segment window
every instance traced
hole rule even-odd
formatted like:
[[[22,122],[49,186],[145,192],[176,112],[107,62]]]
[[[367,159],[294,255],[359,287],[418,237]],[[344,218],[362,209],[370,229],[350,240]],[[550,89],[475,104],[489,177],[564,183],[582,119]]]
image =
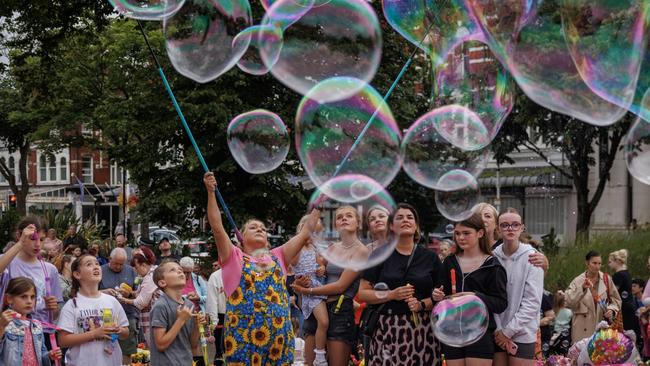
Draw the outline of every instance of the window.
[[[18,172],[16,172],[16,167],[15,158],[12,156],[9,157],[9,162],[8,167],[10,172],[13,173],[16,178],[16,182],[19,183],[20,183],[20,176]]]
[[[52,181],[57,181],[57,173],[56,158],[51,153],[48,157],[49,173],[49,180]]]
[[[60,180],[63,181],[68,182],[67,165],[67,161],[66,157],[61,157],[60,160]]]
[[[6,177],[5,179],[4,175],[0,174],[0,183],[5,183],[6,181]],[[0,157],[0,162],[4,164],[6,164],[6,159],[4,157]]]
[[[47,181],[47,172],[46,159],[45,155],[40,154],[39,165],[39,181]]]
[[[117,186],[122,185],[123,181],[124,175],[126,173],[126,179],[128,183],[128,172],[125,172],[125,170],[125,169],[119,166],[115,163],[111,163],[110,166],[110,185],[113,186]]]
[[[84,156],[82,159],[82,182],[85,183],[93,183],[93,160],[92,156]]]

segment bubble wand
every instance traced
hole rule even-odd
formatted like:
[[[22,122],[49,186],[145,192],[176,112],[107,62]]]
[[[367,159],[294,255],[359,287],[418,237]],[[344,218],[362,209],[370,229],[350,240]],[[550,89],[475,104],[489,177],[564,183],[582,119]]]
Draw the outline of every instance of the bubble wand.
[[[180,107],[163,70],[150,44],[140,20],[137,21],[139,28],[151,55],[166,90],[179,117],[187,135],[203,168],[206,173],[210,171],[191,130]],[[215,187],[216,196],[228,220],[235,232],[237,239],[241,242],[243,242],[243,238],[218,187]]]
[[[205,329],[203,324],[199,322],[198,324],[198,328],[200,336],[200,342],[202,349],[203,353],[204,363],[205,365],[209,365],[207,339],[205,333]]]
[[[382,99],[382,103],[375,110],[364,127],[361,131],[335,171],[332,177],[338,176],[346,162],[348,161],[351,155],[371,126],[382,107],[391,95],[397,85],[401,80],[412,63],[415,56],[427,37],[435,22],[432,22],[427,28],[425,32],[425,36],[421,39],[412,52],[388,90]]]

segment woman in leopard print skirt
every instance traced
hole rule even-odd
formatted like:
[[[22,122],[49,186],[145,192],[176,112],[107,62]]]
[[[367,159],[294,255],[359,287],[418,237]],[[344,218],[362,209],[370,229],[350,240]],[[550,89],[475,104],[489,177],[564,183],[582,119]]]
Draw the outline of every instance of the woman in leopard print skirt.
[[[407,204],[399,204],[395,213],[389,220],[391,229],[397,239],[396,248],[389,258],[383,263],[364,272],[360,287],[359,295],[360,299],[370,305],[381,306],[377,328],[371,340],[369,354],[366,365],[371,366],[388,364],[394,366],[434,365],[437,361],[434,338],[430,318],[430,312],[433,305],[430,297],[437,279],[440,261],[434,252],[416,245],[420,238],[419,229],[419,219],[415,208]],[[375,291],[373,286],[378,283],[385,283],[391,289],[386,296],[384,291]]]

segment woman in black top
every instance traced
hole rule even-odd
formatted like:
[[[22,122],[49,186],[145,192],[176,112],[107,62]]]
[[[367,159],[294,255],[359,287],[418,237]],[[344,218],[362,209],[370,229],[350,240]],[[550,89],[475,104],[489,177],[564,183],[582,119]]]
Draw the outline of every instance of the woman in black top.
[[[419,229],[419,219],[415,208],[407,204],[399,204],[394,214],[389,221],[392,231],[397,237],[396,248],[385,262],[365,271],[360,285],[359,298],[370,305],[382,304],[378,324],[370,345],[369,356],[365,364],[369,366],[388,364],[393,366],[406,365],[432,365],[436,363],[434,339],[430,319],[430,313],[433,304],[430,295],[436,282],[440,264],[439,258],[433,251],[415,245],[420,238]],[[385,283],[391,291],[375,291],[374,286],[379,283]],[[412,255],[411,263],[407,271],[407,265]]]
[[[496,325],[493,314],[499,314],[506,310],[508,303],[506,286],[507,282],[506,272],[497,259],[491,255],[491,247],[485,234],[485,227],[480,213],[476,213],[469,218],[456,224],[454,231],[454,239],[457,245],[456,254],[446,258],[442,265],[442,269],[440,273],[440,286],[433,291],[432,297],[435,302],[440,301],[446,296],[471,293],[480,298],[486,305],[489,316],[489,324],[485,335],[473,344],[460,348],[442,344],[442,352],[445,356],[449,366],[461,366],[465,365],[482,366],[491,366],[494,353],[494,332]],[[457,280],[452,284],[452,276]]]
[[[632,283],[632,278],[627,269],[627,263],[628,251],[625,249],[620,249],[609,254],[608,266],[615,272],[612,276],[612,280],[617,289],[622,301],[621,310],[624,330],[633,330],[637,333],[640,328],[638,320],[636,316],[636,303],[631,289]]]

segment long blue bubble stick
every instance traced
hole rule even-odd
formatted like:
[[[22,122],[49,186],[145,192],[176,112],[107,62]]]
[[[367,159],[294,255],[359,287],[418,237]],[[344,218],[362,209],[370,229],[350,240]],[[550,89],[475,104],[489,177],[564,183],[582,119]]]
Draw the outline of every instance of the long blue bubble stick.
[[[432,21],[425,32],[425,35],[419,42],[400,71],[392,84],[384,96],[381,103],[371,116],[366,124],[359,134],[335,171],[332,178],[338,175],[349,158],[371,126],[380,110],[392,93],[397,85],[404,75],[410,66],[415,56],[435,23]]]
[[[203,168],[206,173],[210,171],[197,143],[173,92],[169,84],[165,74],[149,42],[147,35],[140,21],[137,20],[141,33],[150,52],[162,81],[175,109],[188,136]],[[237,238],[240,242],[244,242],[239,230],[222,195],[217,186],[215,189],[216,196],[228,220],[235,232]]]

